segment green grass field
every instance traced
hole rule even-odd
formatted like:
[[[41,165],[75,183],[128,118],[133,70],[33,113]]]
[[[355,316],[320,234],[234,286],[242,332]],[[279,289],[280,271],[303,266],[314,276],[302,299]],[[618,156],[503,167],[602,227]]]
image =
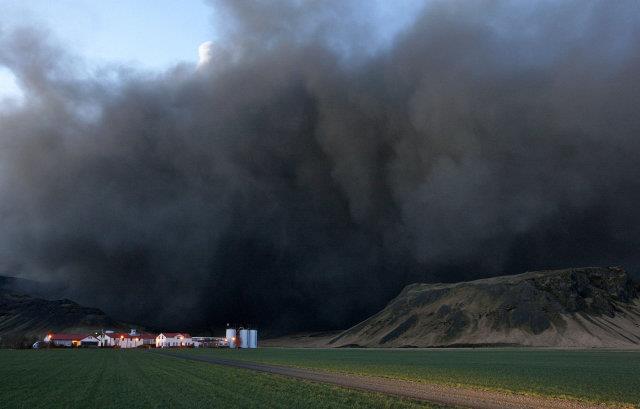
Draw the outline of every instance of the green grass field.
[[[375,408],[416,408],[425,406],[412,401],[289,379],[255,372],[178,359],[140,350],[0,350],[0,407],[4,409],[13,408],[86,408],[92,407],[109,408],[115,407],[138,408],[168,407],[173,408]]]
[[[397,350],[361,349],[297,349],[263,348],[252,350],[185,350],[180,353],[193,354],[209,354],[222,357],[335,371],[477,387],[486,389],[514,391],[540,395],[576,398],[599,402],[614,402],[640,405],[640,351],[520,349],[411,349]]]

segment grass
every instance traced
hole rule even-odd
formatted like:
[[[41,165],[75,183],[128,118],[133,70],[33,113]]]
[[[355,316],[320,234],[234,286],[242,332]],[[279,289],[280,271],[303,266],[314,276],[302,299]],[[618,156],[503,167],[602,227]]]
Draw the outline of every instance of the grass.
[[[91,407],[110,408],[115,407],[138,408],[166,407],[175,408],[316,408],[410,408],[425,407],[424,404],[383,395],[350,390],[249,371],[178,359],[140,350],[0,350],[0,405],[3,409],[14,408],[86,408]]]
[[[514,391],[519,393],[580,399],[599,402],[632,404],[640,406],[640,351],[520,349],[513,348],[491,349],[408,349],[398,350],[362,349],[297,349],[263,348],[252,350],[186,350],[181,353],[194,354],[209,354],[222,357],[343,372],[476,387],[484,389]]]

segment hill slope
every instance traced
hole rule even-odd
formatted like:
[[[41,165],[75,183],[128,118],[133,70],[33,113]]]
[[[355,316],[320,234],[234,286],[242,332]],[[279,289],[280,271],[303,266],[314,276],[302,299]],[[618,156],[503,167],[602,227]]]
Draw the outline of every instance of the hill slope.
[[[47,300],[0,289],[0,345],[11,346],[27,346],[37,339],[41,339],[48,331],[63,332],[86,332],[102,328],[119,328],[123,326],[112,319],[99,309],[82,306],[70,300]]]
[[[414,284],[408,286],[380,312],[329,341],[330,346],[419,347],[508,345],[572,347],[640,347],[640,285],[632,281],[624,270],[616,267],[606,268],[592,268],[540,271],[452,284]]]
[[[21,278],[0,275],[0,292],[10,292],[20,294],[26,294],[34,297],[46,299],[58,299],[63,298],[64,288],[65,288],[63,284],[48,282],[42,282]]]

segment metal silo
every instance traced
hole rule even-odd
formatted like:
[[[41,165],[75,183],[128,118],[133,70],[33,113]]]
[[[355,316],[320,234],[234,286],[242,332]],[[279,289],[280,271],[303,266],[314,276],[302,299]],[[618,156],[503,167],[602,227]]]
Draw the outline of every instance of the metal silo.
[[[236,330],[232,328],[227,328],[225,337],[228,343],[230,349],[231,348],[236,348]]]
[[[257,330],[253,329],[249,330],[249,348],[257,348]]]
[[[240,348],[248,348],[249,346],[249,330],[245,329],[240,329]]]

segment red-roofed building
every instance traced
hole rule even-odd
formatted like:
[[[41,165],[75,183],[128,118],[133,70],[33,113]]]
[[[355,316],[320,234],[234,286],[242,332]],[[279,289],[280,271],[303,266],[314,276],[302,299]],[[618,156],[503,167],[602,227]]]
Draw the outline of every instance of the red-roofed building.
[[[120,336],[118,346],[121,348],[134,348],[138,347],[142,345],[142,340],[138,334],[125,334]]]
[[[139,336],[142,341],[142,344],[145,345],[155,346],[157,336],[156,334],[146,333],[141,333]]]
[[[193,346],[193,341],[190,334],[186,333],[160,333],[156,338],[156,348],[181,347],[189,347]]]
[[[106,332],[108,333],[101,334],[97,336],[99,340],[101,347],[115,347],[119,346],[120,340],[129,334],[125,333]]]
[[[84,334],[58,333],[52,333],[47,335],[44,339],[45,342],[49,342],[57,346],[75,347],[82,346],[98,346],[99,342],[97,338],[92,335]]]

